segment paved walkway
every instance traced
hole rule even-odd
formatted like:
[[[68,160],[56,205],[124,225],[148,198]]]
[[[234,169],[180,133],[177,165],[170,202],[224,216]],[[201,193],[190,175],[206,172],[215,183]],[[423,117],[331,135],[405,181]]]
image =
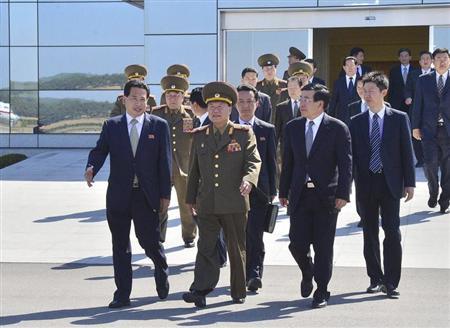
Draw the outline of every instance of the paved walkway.
[[[218,303],[201,315],[179,301],[180,293],[187,288],[193,277],[192,268],[197,249],[184,249],[175,192],[170,207],[166,247],[169,264],[172,268],[170,306],[163,302],[155,303],[153,282],[146,279],[137,279],[133,291],[137,306],[124,311],[113,313],[104,308],[113,290],[112,267],[103,265],[112,263],[110,234],[105,220],[105,193],[107,184],[108,164],[102,169],[93,188],[88,188],[82,180],[88,150],[52,150],[31,157],[27,160],[0,171],[0,211],[1,247],[0,260],[2,264],[1,323],[17,323],[38,326],[105,323],[128,324],[147,325],[143,320],[155,320],[156,326],[199,325],[211,323],[243,325],[258,324],[257,316],[268,326],[293,326],[301,322],[303,326],[426,326],[429,318],[432,326],[450,326],[449,312],[450,278],[450,214],[441,214],[426,207],[427,190],[421,169],[417,170],[417,186],[415,199],[401,206],[401,226],[402,234],[404,275],[399,289],[403,297],[396,303],[359,293],[367,287],[362,250],[362,231],[356,225],[358,220],[353,202],[345,207],[339,216],[335,244],[335,271],[330,288],[333,295],[345,295],[334,298],[336,307],[329,307],[316,316],[314,311],[308,311],[309,300],[298,301],[299,272],[287,248],[289,221],[283,208],[273,234],[265,234],[267,267],[263,291],[256,297],[250,297],[244,306],[229,305],[226,289],[228,277],[227,269],[222,275],[221,285],[211,303]],[[132,238],[133,260],[137,274],[153,266],[137,243],[136,238]],[[356,298],[378,302],[350,301]],[[51,270],[57,267],[71,270]],[[365,316],[375,321],[364,321]]]

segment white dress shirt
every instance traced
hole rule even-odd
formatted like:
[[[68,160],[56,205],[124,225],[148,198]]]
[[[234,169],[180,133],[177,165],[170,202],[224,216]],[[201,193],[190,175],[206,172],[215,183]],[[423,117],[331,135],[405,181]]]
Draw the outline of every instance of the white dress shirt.
[[[239,124],[244,125],[248,125],[252,126],[254,125],[255,117],[254,115],[249,121],[246,121],[242,120],[239,116]]]
[[[291,98],[290,101],[291,99],[291,105],[292,113],[293,117],[296,117],[296,115],[294,115],[295,113],[294,114],[295,101],[297,101],[298,113],[299,111],[300,113],[300,103],[299,99],[296,100]],[[297,116],[298,116],[298,114],[297,112]]]
[[[350,76],[346,75],[346,81],[347,89],[349,88],[350,78],[352,78],[352,82],[354,87],[356,84],[356,73],[354,76]]]
[[[443,74],[442,74],[444,86],[445,86],[447,78],[448,78],[449,72],[450,71],[447,71]],[[438,83],[440,74],[436,71],[436,83]]]
[[[361,111],[362,113],[368,110],[368,106],[366,102],[363,100],[361,100]]]
[[[313,133],[313,143],[314,141],[316,136],[319,128],[324,116],[324,113],[321,114],[313,120],[314,124],[312,127]],[[307,132],[309,127],[309,122],[312,120],[307,119],[305,125],[305,136]]]
[[[377,114],[378,116],[378,120],[380,131],[380,137],[384,136],[383,135],[383,130],[384,118],[386,110],[386,106],[384,104],[383,107]],[[373,117],[375,113],[373,112],[369,109],[369,136],[370,136],[372,129],[372,123]]]
[[[205,121],[208,116],[208,112],[205,112],[204,114],[199,117],[200,122],[200,126],[203,126],[204,121]]]
[[[137,124],[136,122],[136,127],[139,138],[142,130],[145,113],[143,113],[135,118],[138,122]],[[133,118],[127,113],[126,112],[127,126],[129,135],[130,135],[132,124],[130,123]]]

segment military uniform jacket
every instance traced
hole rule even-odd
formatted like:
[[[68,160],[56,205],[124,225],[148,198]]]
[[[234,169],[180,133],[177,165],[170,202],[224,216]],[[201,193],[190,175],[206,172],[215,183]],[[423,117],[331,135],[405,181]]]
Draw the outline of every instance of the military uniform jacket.
[[[119,95],[116,100],[114,104],[114,106],[111,112],[110,113],[110,117],[112,117],[125,114],[126,110],[124,102],[124,95]],[[155,97],[151,94],[148,99],[147,104],[150,108],[149,112],[151,112],[151,109],[155,107],[156,105]]]
[[[249,210],[249,197],[240,195],[239,188],[243,180],[250,182],[253,186],[257,186],[261,162],[257,147],[256,139],[252,130],[247,127],[229,122],[218,145],[215,139],[213,125],[204,126],[193,131],[193,140],[190,159],[190,164],[187,187],[186,204],[196,204],[196,208],[199,214],[223,214],[242,213]]]
[[[165,119],[169,125],[172,150],[172,155],[173,169],[178,169],[181,175],[187,175],[189,166],[189,157],[192,141],[192,132],[195,117],[191,109],[182,105],[179,111],[172,113],[170,109],[165,105],[153,109],[152,114]]]
[[[288,99],[288,94],[286,90],[282,91],[282,89],[287,89],[287,82],[276,78],[272,81],[262,80],[257,83],[256,88],[257,90],[262,92],[270,96],[270,100],[272,109],[276,108],[277,104],[287,99]],[[272,110],[272,114],[271,123],[275,123],[276,111]]]

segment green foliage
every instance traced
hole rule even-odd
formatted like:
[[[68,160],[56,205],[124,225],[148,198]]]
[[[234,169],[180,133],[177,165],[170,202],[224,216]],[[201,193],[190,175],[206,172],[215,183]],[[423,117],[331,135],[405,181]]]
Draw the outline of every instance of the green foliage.
[[[0,169],[1,169],[19,162],[26,159],[28,157],[27,156],[23,154],[19,154],[13,153],[12,154],[8,154],[1,156],[0,157]]]

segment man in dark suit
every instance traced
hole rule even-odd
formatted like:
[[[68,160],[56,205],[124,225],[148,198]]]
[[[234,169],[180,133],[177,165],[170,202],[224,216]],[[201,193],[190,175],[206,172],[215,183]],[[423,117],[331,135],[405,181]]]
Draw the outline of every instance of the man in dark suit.
[[[315,76],[315,75],[317,71],[318,70],[316,61],[314,59],[310,58],[304,60],[305,62],[310,63],[313,67],[313,72],[311,76],[310,75],[309,83],[316,84],[326,85],[324,80],[320,78]]]
[[[355,47],[350,50],[349,56],[355,57],[357,61],[357,65],[356,70],[357,77],[361,77],[367,73],[372,71],[372,68],[369,66],[364,64],[365,56],[365,50],[359,47]],[[341,77],[345,75],[345,71],[341,70],[339,77]]]
[[[203,88],[201,87],[197,87],[192,90],[190,96],[190,100],[193,111],[197,118],[194,124],[195,129],[196,128],[209,125],[211,122],[208,116],[207,105],[204,101],[202,94]],[[223,231],[221,228],[220,232],[216,247],[219,257],[219,261],[220,267],[224,267],[227,262],[227,252],[226,243]],[[197,222],[198,217],[194,217]]]
[[[261,167],[258,179],[257,188],[253,189],[250,195],[250,209],[248,216],[246,235],[246,245],[247,249],[246,258],[246,270],[247,288],[251,291],[255,291],[262,287],[263,265],[265,254],[263,238],[265,223],[265,217],[268,207],[268,201],[273,201],[276,195],[276,158],[275,127],[271,124],[264,122],[256,117],[255,113],[258,101],[258,91],[253,86],[244,84],[237,87],[238,95],[237,108],[239,112],[239,120],[235,123],[252,126],[256,138],[258,151],[261,159]]]
[[[258,118],[266,122],[270,122],[272,114],[272,107],[271,103],[270,96],[260,91],[259,92],[258,102],[255,116]],[[253,68],[248,67],[244,68],[241,74],[241,84],[247,84],[252,86],[256,88],[258,80],[258,75],[257,71]],[[232,111],[230,118],[231,121],[235,122],[238,120],[239,114],[235,106],[233,106]]]
[[[289,50],[288,60],[288,64],[290,65],[293,63],[299,62],[305,59],[307,57],[306,56],[302,51],[295,47],[290,47]],[[291,75],[289,74],[288,70],[285,70],[283,74],[283,80],[287,80]]]
[[[401,198],[406,196],[405,203],[413,198],[415,183],[415,171],[413,161],[413,154],[408,116],[404,113],[386,106],[384,101],[389,85],[387,77],[381,72],[370,72],[363,78],[364,88],[364,97],[370,109],[352,118],[350,127],[352,139],[354,174],[357,196],[359,200],[363,222],[364,244],[364,256],[370,283],[367,292],[374,293],[381,290],[386,293],[389,298],[396,298],[400,295],[397,289],[400,280],[402,255],[399,211]],[[383,246],[384,274],[382,269],[379,238],[379,218],[380,214],[385,237]]]
[[[405,87],[407,84],[409,79],[413,79],[414,72],[416,69],[410,64],[411,58],[411,50],[407,48],[401,48],[398,52],[398,58],[400,63],[391,68],[389,75],[389,91],[388,100],[392,107],[393,108],[397,109],[409,114],[409,105],[404,101],[406,100],[405,93]]]
[[[289,99],[277,105],[276,110],[277,113],[276,118],[275,126],[276,134],[276,145],[280,144],[281,153],[283,152],[284,138],[284,130],[287,123],[293,119],[301,115],[300,110],[300,100],[302,83],[298,76],[293,76],[288,79],[288,89]]]
[[[409,116],[412,121],[412,105],[415,92],[415,89],[419,76],[431,73],[431,72],[435,70],[431,68],[432,60],[432,56],[431,52],[427,51],[421,51],[419,55],[419,63],[421,68],[413,71],[410,79],[408,79],[405,88],[405,104],[409,106],[410,111]],[[423,167],[423,153],[422,144],[420,140],[413,138],[413,142],[414,152],[417,160],[416,167]]]
[[[343,62],[343,70],[345,71],[345,75],[337,79],[334,84],[331,101],[329,106],[328,113],[332,116],[342,121],[348,125],[350,121],[350,116],[348,108],[349,104],[359,99],[356,90],[356,77],[357,79],[356,68],[357,62],[355,57],[346,57]]]
[[[435,71],[429,74],[419,77],[417,84],[413,105],[413,114],[412,121],[414,138],[422,141],[424,153],[424,169],[425,175],[428,181],[429,195],[428,206],[434,208],[438,202],[439,186],[438,175],[439,167],[441,171],[441,177],[440,186],[442,190],[439,198],[440,212],[445,213],[449,206],[450,194],[450,90],[449,71],[450,65],[449,50],[444,48],[437,48],[433,53]]]
[[[89,187],[91,187],[95,176],[101,168],[107,156],[110,155],[110,173],[106,200],[107,218],[112,237],[114,276],[117,289],[114,294],[113,301],[109,304],[109,308],[117,308],[129,305],[132,281],[131,253],[129,236],[132,219],[139,243],[155,266],[155,279],[158,296],[162,299],[166,298],[169,292],[168,273],[168,267],[163,247],[160,241],[160,234],[158,213],[167,209],[169,203],[171,190],[171,154],[168,124],[163,120],[152,115],[145,113],[149,92],[147,85],[143,81],[131,80],[124,86],[124,92],[126,111],[124,115],[111,118],[104,123],[97,145],[90,153],[85,174],[85,178]]]
[[[351,142],[349,130],[344,123],[331,117],[324,113],[330,98],[329,90],[325,86],[308,84],[302,88],[301,109],[302,117],[293,120],[287,124],[285,131],[285,139],[283,161],[279,192],[280,202],[283,206],[291,205],[290,228],[289,236],[290,240],[289,248],[294,258],[302,271],[301,294],[305,298],[311,294],[313,287],[312,278],[316,281],[317,287],[313,297],[312,308],[326,307],[330,294],[327,289],[332,274],[333,248],[338,213],[349,201],[352,167]],[[310,253],[310,244],[314,245],[314,264]]]

